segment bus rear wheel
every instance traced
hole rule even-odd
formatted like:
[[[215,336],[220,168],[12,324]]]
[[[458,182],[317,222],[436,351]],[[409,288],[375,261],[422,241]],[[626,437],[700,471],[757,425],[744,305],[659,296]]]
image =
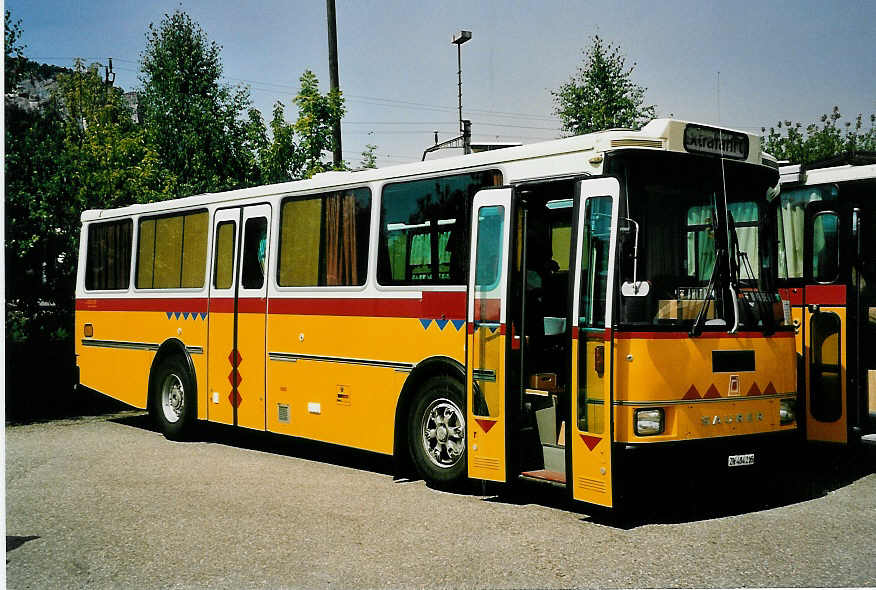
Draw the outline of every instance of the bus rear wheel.
[[[158,427],[165,437],[172,440],[181,440],[190,434],[195,418],[195,400],[193,380],[185,360],[177,356],[169,356],[161,360],[157,366],[153,383],[152,400],[152,410]]]
[[[445,376],[430,378],[424,385],[419,396],[413,405],[408,420],[408,433],[410,456],[420,476],[429,483],[436,485],[450,485],[460,481],[466,476],[466,430],[463,387],[458,380]]]

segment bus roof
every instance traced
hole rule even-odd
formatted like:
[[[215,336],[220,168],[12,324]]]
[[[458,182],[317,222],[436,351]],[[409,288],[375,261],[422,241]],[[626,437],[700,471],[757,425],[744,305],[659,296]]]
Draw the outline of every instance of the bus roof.
[[[176,199],[107,210],[85,210],[80,217],[82,222],[114,217],[157,212],[173,209],[229,203],[245,200],[332,190],[384,181],[395,181],[437,174],[480,170],[501,165],[511,169],[516,163],[573,154],[590,156],[620,149],[650,149],[686,153],[694,150],[686,149],[686,130],[689,126],[708,131],[719,129],[712,126],[671,119],[654,119],[639,130],[627,129],[614,129],[566,138],[447,158],[351,172],[345,171],[333,171],[317,174],[310,179],[191,196]],[[751,163],[769,165],[776,168],[775,159],[761,152],[759,136],[721,127],[720,132],[747,138],[747,152],[739,159]],[[514,178],[513,169],[505,182],[516,182],[523,178]],[[580,169],[579,173],[594,173],[594,170]]]
[[[876,178],[876,153],[870,152],[851,155],[845,155],[806,165],[794,164],[787,164],[780,166],[780,185],[795,185],[802,186],[870,179]]]

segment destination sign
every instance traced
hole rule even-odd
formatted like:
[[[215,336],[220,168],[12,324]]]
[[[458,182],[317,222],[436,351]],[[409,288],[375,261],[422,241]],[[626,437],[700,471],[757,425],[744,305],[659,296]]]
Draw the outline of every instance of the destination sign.
[[[749,139],[747,134],[691,124],[685,126],[684,139],[684,148],[689,152],[720,156],[733,159],[746,160],[749,153]]]

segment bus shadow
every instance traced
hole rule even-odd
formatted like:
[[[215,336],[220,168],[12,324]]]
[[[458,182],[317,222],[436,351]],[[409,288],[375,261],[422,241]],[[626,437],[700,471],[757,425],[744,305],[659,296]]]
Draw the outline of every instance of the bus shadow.
[[[876,449],[869,447],[853,449],[805,447],[805,457],[778,470],[752,473],[732,480],[712,477],[677,478],[673,484],[640,482],[642,489],[627,498],[625,510],[610,510],[570,501],[566,488],[519,480],[510,485],[468,480],[452,487],[427,485],[439,492],[480,497],[486,502],[514,505],[537,505],[580,515],[581,521],[628,530],[651,524],[675,524],[722,518],[777,508],[816,499],[876,472]],[[420,480],[409,464],[389,456],[317,441],[208,423],[200,425],[191,441],[218,444],[323,463],[390,476],[396,484],[404,484]],[[145,411],[111,418],[112,422],[154,432],[156,428]]]
[[[403,483],[409,479],[399,476],[393,458],[385,455],[317,441],[211,423],[200,423],[188,442],[206,442],[307,460],[323,462],[334,465],[393,476],[396,481]],[[110,420],[116,423],[153,432],[157,430],[149,415],[145,413],[120,417]]]
[[[687,481],[654,493],[641,493],[631,499],[632,509],[618,515],[608,514],[592,519],[626,529],[630,529],[649,524],[675,524],[723,518],[779,508],[813,500],[845,487],[876,472],[876,464],[872,450],[865,448],[850,449],[807,447],[805,456],[782,468],[766,472],[755,472],[733,480],[717,478]]]
[[[718,478],[680,479],[670,485],[663,481],[657,485],[642,483],[642,489],[626,498],[625,509],[611,510],[570,501],[566,489],[529,482],[521,482],[498,490],[484,501],[518,505],[538,505],[579,514],[581,521],[628,530],[652,524],[678,524],[729,517],[783,507],[820,498],[876,472],[876,451],[872,448],[834,449],[808,448],[806,458],[779,470],[751,474],[731,480]]]

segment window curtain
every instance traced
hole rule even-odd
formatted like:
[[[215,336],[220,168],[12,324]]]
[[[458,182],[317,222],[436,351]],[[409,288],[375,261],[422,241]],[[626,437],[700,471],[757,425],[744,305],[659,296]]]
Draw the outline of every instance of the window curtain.
[[[329,286],[354,285],[359,284],[357,258],[357,239],[356,205],[354,194],[337,193],[326,197],[325,202],[324,233],[326,240],[325,284]]]
[[[91,289],[124,289],[128,287],[131,253],[131,242],[132,224],[129,220],[124,222],[93,225],[89,230],[89,236],[87,273],[86,288]]]
[[[711,225],[711,205],[692,206],[688,211],[687,220],[688,229],[687,260],[689,276],[694,276],[699,280],[708,281],[715,263],[714,234]]]
[[[826,195],[820,187],[809,187],[781,193],[781,214],[779,218],[779,276],[783,278],[798,278],[803,276],[803,245],[805,208],[808,203],[819,201],[834,195]],[[817,235],[814,247],[819,247]]]
[[[758,220],[759,214],[757,203],[749,201],[750,202],[738,202],[729,204],[729,210],[733,217],[736,227],[736,233],[739,250],[746,253],[753,273],[753,279],[759,278],[760,269]],[[740,277],[747,278],[747,273],[740,268]]]

